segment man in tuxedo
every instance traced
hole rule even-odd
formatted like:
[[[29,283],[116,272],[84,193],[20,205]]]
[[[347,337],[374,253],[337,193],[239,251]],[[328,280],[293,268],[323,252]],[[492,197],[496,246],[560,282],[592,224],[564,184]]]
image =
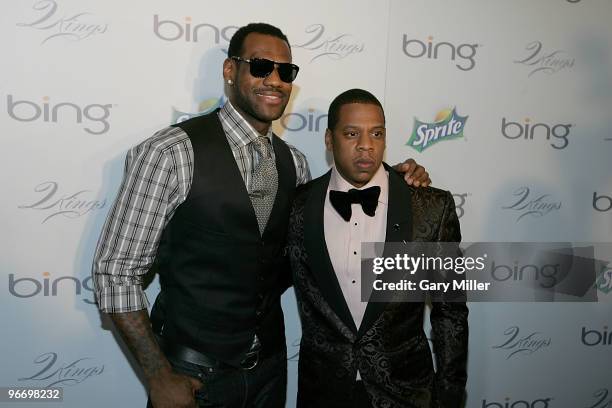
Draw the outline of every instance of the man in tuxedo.
[[[361,242],[460,242],[461,235],[452,195],[447,191],[431,188],[417,189],[404,183],[401,177],[382,161],[385,145],[385,118],[381,104],[370,92],[354,88],[339,95],[330,105],[325,140],[327,149],[333,153],[335,165],[329,172],[298,189],[290,218],[288,245],[303,333],[300,348],[298,390],[298,407],[431,407],[452,408],[461,406],[465,393],[468,332],[468,311],[464,302],[436,302],[432,304],[431,321],[437,370],[435,374],[427,337],[423,329],[424,303],[361,302]]]
[[[103,229],[96,252],[93,269],[94,290],[100,310],[109,315],[142,369],[150,397],[149,405],[155,408],[208,406],[281,408],[285,405],[286,383],[286,346],[280,297],[290,281],[289,267],[283,255],[290,209],[296,186],[311,180],[305,156],[272,133],[271,123],[283,114],[299,69],[293,62],[288,38],[278,28],[264,23],[254,23],[240,28],[232,37],[223,66],[223,77],[229,101],[219,110],[163,129],[130,150],[126,158],[125,175],[120,190]],[[149,316],[142,284],[154,261],[159,265],[161,291]],[[429,183],[427,173],[413,161],[402,166],[413,174],[415,184]]]

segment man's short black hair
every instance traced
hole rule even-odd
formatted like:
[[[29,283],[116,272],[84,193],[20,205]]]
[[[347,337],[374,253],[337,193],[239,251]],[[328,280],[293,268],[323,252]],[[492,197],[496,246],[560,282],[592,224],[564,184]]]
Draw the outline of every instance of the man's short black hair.
[[[348,104],[355,103],[372,104],[380,107],[383,114],[383,119],[385,118],[384,114],[384,110],[379,100],[371,93],[365,90],[354,88],[346,91],[337,96],[330,104],[328,112],[328,124],[327,126],[329,130],[333,131],[337,123],[340,110],[343,105]]]
[[[289,42],[285,34],[278,28],[266,23],[251,23],[245,26],[240,27],[232,37],[229,43],[228,53],[228,57],[232,57],[234,56],[241,57],[244,42],[249,33],[255,33],[273,36],[285,41],[290,48]]]

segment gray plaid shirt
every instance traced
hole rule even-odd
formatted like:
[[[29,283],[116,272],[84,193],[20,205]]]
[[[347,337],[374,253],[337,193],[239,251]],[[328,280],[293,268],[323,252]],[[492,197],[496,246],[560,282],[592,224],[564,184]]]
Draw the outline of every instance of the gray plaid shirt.
[[[126,158],[124,179],[113,206],[107,218],[98,243],[93,264],[94,293],[101,311],[109,313],[131,312],[147,308],[148,302],[141,285],[142,279],[151,266],[156,254],[162,232],[176,209],[186,198],[191,187],[193,168],[193,150],[187,134],[179,127],[168,127],[161,130],[129,151]],[[252,176],[259,159],[252,142],[259,135],[228,101],[219,112],[220,121],[247,189],[251,191]],[[311,177],[305,156],[294,147],[289,146],[295,165],[298,185],[308,182]],[[266,136],[272,138],[271,129]]]

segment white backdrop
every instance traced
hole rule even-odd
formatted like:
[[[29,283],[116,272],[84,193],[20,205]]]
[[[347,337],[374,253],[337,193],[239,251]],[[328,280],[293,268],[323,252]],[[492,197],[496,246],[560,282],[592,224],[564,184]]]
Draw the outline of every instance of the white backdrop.
[[[137,370],[92,302],[90,274],[93,252],[103,221],[120,184],[126,150],[163,126],[214,107],[222,101],[221,65],[229,39],[237,27],[253,21],[266,21],[282,28],[292,43],[294,60],[301,68],[286,115],[274,124],[274,131],[306,153],[314,177],[324,173],[330,165],[322,144],[328,104],[338,93],[354,86],[368,89],[384,101],[388,129],[387,162],[395,163],[411,156],[429,169],[435,185],[454,192],[465,241],[612,241],[612,126],[609,120],[612,103],[612,3],[608,0],[474,1],[414,0],[306,2],[271,1],[247,2],[175,1],[7,0],[1,14],[2,73],[0,80],[1,167],[0,235],[1,282],[0,321],[4,327],[0,352],[0,386],[44,387],[53,384],[65,387],[64,407],[145,406],[146,395]],[[602,408],[612,406],[612,293],[612,270],[603,270],[597,284],[601,303],[484,303],[471,305],[468,408]],[[290,355],[296,354],[301,331],[291,292],[284,297]],[[289,361],[288,408],[295,405],[296,358]],[[438,139],[414,145],[420,129],[437,130]],[[444,137],[441,128],[450,121],[455,132]],[[151,302],[159,289],[156,281],[147,290]]]

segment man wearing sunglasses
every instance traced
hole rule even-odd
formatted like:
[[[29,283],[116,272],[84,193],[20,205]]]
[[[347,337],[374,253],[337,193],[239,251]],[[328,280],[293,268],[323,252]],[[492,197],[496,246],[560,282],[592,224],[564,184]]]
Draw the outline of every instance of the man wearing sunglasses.
[[[286,390],[286,349],[280,297],[290,281],[289,268],[283,253],[291,203],[297,186],[310,181],[310,172],[304,155],[271,133],[271,122],[281,116],[289,100],[292,84],[300,68],[291,63],[291,50],[286,36],[276,27],[260,23],[241,27],[231,39],[222,72],[229,101],[218,111],[163,129],[131,150],[126,159],[126,173],[119,193],[102,231],[95,257],[93,271],[96,298],[102,312],[108,313],[143,369],[150,395],[149,405],[156,408],[210,406],[239,407],[284,407]],[[161,290],[149,318],[142,280],[155,261],[159,267]],[[430,181],[424,169],[411,161],[401,169],[412,175],[415,184],[427,185]]]

